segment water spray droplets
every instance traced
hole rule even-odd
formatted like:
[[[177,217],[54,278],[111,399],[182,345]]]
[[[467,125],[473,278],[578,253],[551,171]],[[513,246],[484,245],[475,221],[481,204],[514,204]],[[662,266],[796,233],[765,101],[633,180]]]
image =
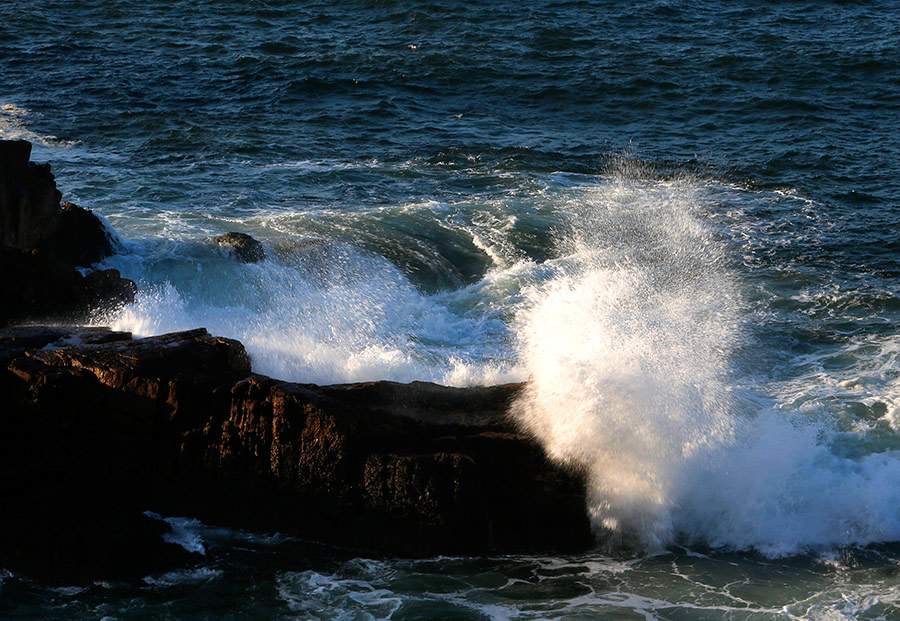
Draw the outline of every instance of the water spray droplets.
[[[553,279],[528,291],[529,305],[517,316],[521,361],[529,372],[529,384],[514,410],[519,422],[542,442],[552,459],[587,472],[589,508],[596,527],[625,540],[651,547],[663,545],[672,537],[672,514],[690,469],[709,463],[720,449],[733,441],[734,428],[727,379],[730,352],[739,324],[737,284],[725,268],[724,255],[708,226],[696,215],[698,186],[686,180],[664,181],[636,179],[620,173],[574,202],[570,225],[558,244],[564,256]]]

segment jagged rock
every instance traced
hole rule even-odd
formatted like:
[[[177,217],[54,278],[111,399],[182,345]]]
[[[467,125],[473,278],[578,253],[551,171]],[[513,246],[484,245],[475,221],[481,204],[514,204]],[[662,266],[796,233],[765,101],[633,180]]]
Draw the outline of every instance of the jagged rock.
[[[58,234],[51,240],[48,249],[61,259],[77,266],[90,266],[113,254],[114,250],[111,234],[101,220],[91,211],[69,202],[62,202],[59,219],[60,223],[60,230],[66,234]]]
[[[240,261],[246,263],[253,263],[261,261],[266,258],[266,253],[261,243],[249,235],[237,232],[231,232],[215,237],[211,241],[215,244],[226,249],[230,252]]]
[[[137,286],[132,281],[120,278],[117,270],[106,270],[83,275],[75,267],[92,265],[114,252],[111,235],[101,220],[90,211],[69,203],[60,204],[61,195],[48,165],[29,162],[31,145],[28,141],[0,141],[0,327],[16,322],[46,320],[84,322],[92,311],[104,310],[133,301]]]
[[[37,164],[29,162],[31,151],[31,143],[23,140],[0,140],[0,246],[23,249],[37,248],[51,242],[58,232],[60,224],[59,218],[61,193],[57,189],[49,164]]]
[[[0,247],[0,327],[22,322],[39,320],[81,323],[88,321],[94,312],[103,312],[133,301],[138,288],[133,281],[122,278],[117,270],[112,269],[93,272],[84,277],[73,265],[61,260],[47,250],[24,250]]]
[[[521,385],[468,389],[382,382],[327,387],[283,382],[250,373],[249,360],[241,344],[200,330],[137,340],[119,332],[18,328],[0,332],[0,391],[7,405],[0,414],[0,479],[7,507],[26,503],[36,511],[62,487],[83,490],[89,498],[113,498],[132,515],[147,509],[166,515],[187,515],[220,525],[281,532],[376,553],[409,555],[561,552],[585,549],[591,542],[582,478],[548,463],[540,447],[514,429],[504,412]],[[82,514],[61,514],[53,527],[65,533],[109,505],[96,501]],[[21,553],[12,554],[0,540],[0,566],[15,570]],[[0,532],[29,527],[0,511]]]
[[[101,220],[92,212],[67,202],[60,204],[61,194],[57,187],[49,164],[30,163],[31,143],[23,140],[0,140],[0,247],[13,248],[22,250],[43,249],[55,254],[58,258],[77,266],[89,266],[112,254],[113,250],[110,234]]]

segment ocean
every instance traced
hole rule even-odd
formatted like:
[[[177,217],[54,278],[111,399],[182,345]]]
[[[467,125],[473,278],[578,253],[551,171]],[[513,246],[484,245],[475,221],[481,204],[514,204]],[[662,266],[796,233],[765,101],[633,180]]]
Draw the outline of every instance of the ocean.
[[[135,303],[93,321],[144,336],[197,327],[244,342],[255,371],[286,380],[324,384],[372,380],[425,380],[459,386],[528,381],[514,414],[555,459],[588,471],[588,510],[600,536],[596,551],[565,557],[367,559],[275,534],[229,531],[171,515],[176,537],[206,554],[199,567],[127,583],[55,589],[0,570],[0,617],[14,619],[781,619],[900,619],[900,7],[889,0],[733,2],[449,1],[146,0],[35,0],[0,5],[0,137],[32,140],[34,161],[50,162],[65,199],[94,210],[117,232],[120,253],[103,262],[140,285]],[[230,230],[251,234],[264,244],[267,260],[240,264],[207,241]]]

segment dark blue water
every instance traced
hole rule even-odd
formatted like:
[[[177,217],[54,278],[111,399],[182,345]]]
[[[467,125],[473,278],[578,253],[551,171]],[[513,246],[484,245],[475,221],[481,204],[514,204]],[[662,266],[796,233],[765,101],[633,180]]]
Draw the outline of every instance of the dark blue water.
[[[591,510],[599,531],[629,540],[627,548],[573,558],[447,559],[422,562],[335,560],[288,541],[191,526],[206,544],[209,562],[191,572],[84,590],[52,590],[15,576],[0,578],[0,615],[19,618],[289,618],[538,618],[600,615],[621,618],[892,618],[900,614],[899,556],[892,544],[900,540],[900,241],[900,10],[891,2],[590,3],[586,2],[307,2],[272,1],[118,2],[38,1],[0,5],[0,136],[32,139],[37,160],[50,161],[65,198],[102,213],[122,238],[122,253],[106,261],[142,286],[137,303],[95,321],[146,334],[199,326],[244,341],[259,372],[297,381],[429,380],[462,385],[528,379],[530,389],[517,414],[553,457],[591,470]],[[269,258],[258,265],[237,265],[204,240],[234,229],[261,239]]]

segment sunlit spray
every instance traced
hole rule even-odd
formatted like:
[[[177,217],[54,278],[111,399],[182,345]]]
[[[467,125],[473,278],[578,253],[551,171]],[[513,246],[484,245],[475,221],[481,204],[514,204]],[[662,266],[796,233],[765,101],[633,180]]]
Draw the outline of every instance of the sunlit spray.
[[[722,449],[734,443],[735,427],[727,378],[731,353],[739,328],[739,296],[736,281],[729,271],[722,243],[698,213],[698,185],[685,180],[658,181],[632,171],[620,170],[607,181],[571,203],[570,225],[560,233],[560,258],[554,278],[527,291],[528,303],[516,318],[521,361],[528,371],[528,385],[512,411],[522,427],[539,439],[553,460],[586,473],[589,510],[595,528],[616,540],[651,548],[663,546],[673,538],[673,512],[682,500],[683,487],[693,471],[713,469]]]

